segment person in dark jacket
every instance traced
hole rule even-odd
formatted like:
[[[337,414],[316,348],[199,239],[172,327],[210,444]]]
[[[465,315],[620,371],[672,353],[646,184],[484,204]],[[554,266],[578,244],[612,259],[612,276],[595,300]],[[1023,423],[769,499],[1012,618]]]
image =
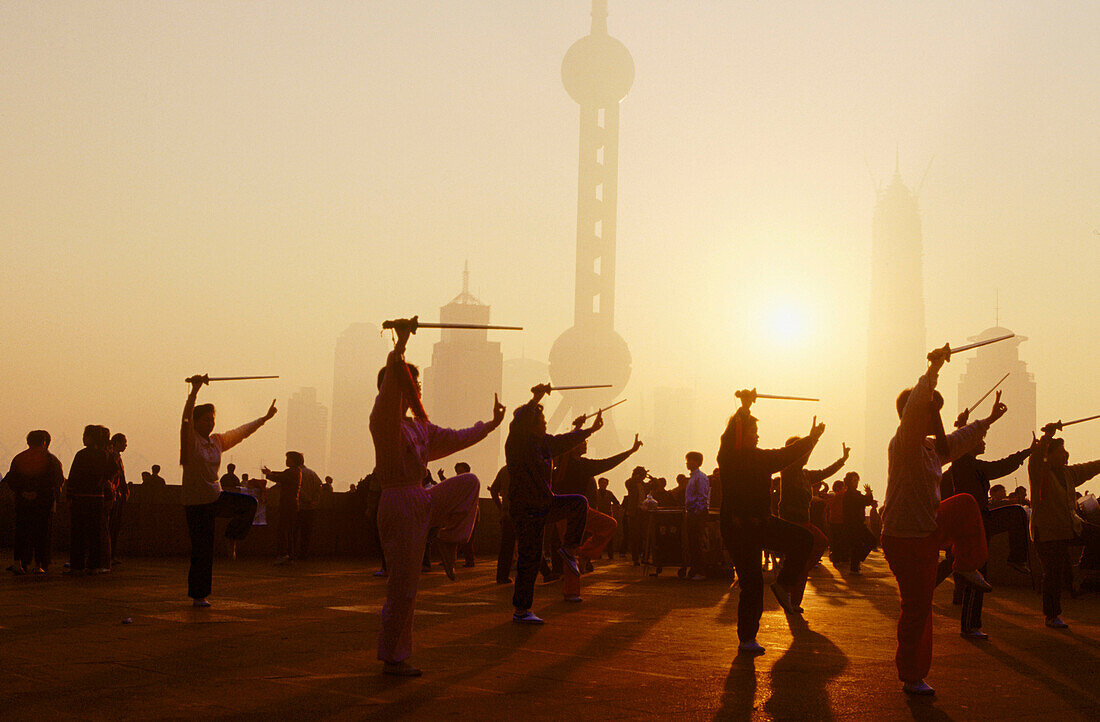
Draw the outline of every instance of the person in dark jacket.
[[[108,519],[113,480],[118,474],[117,466],[108,451],[109,431],[104,426],[90,425],[85,427],[83,438],[84,448],[77,452],[71,465],[66,490],[70,505],[70,567],[66,573],[73,575],[88,573],[105,573],[110,571],[110,543]]]
[[[550,392],[550,385],[542,384],[532,388],[533,399],[515,410],[505,445],[506,461],[510,483],[508,496],[510,513],[517,538],[518,554],[513,603],[514,609],[513,622],[527,624],[542,624],[543,620],[530,611],[541,555],[544,526],[564,518],[567,524],[562,547],[558,551],[574,573],[579,576],[580,570],[573,552],[581,544],[588,507],[587,499],[580,495],[555,495],[552,489],[553,459],[578,445],[603,426],[602,414],[598,413],[590,429],[576,428],[563,434],[551,435],[547,433],[541,398]]]
[[[875,538],[867,527],[865,510],[869,507],[877,507],[878,502],[874,500],[872,491],[869,485],[864,484],[864,493],[860,493],[858,486],[860,479],[859,474],[853,471],[844,476],[845,490],[842,501],[843,511],[843,537],[848,546],[849,564],[849,574],[860,575],[862,563],[876,545]]]
[[[731,418],[722,437],[717,459],[723,491],[720,517],[723,540],[734,562],[740,585],[738,608],[739,653],[762,654],[765,649],[756,642],[763,605],[762,549],[766,548],[784,554],[784,566],[771,590],[787,614],[797,614],[800,610],[791,603],[790,590],[798,587],[804,578],[806,562],[811,552],[813,537],[808,530],[771,515],[771,476],[811,453],[824,431],[825,425],[813,421],[809,434],[798,441],[779,449],[760,449],[757,422],[750,412],[751,405],[756,399],[755,389],[736,392],[742,405]]]
[[[14,562],[8,569],[18,576],[27,573],[44,574],[49,570],[51,553],[52,520],[56,499],[64,480],[61,462],[47,450],[52,439],[45,430],[33,430],[27,436],[28,448],[13,457],[9,471],[0,482],[9,486],[15,497],[15,517],[13,546]]]

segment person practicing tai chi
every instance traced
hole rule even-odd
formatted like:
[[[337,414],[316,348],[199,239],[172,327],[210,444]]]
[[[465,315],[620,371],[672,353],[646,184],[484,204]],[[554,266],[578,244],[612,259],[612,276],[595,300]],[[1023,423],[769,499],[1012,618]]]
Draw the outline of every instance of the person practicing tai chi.
[[[737,391],[741,406],[730,419],[722,436],[717,459],[722,489],[720,518],[723,541],[733,560],[740,586],[738,609],[739,653],[752,655],[763,654],[765,650],[756,640],[763,608],[762,550],[766,548],[784,554],[783,567],[771,588],[784,612],[797,615],[800,610],[791,602],[791,591],[802,588],[813,543],[813,535],[803,527],[771,515],[771,476],[810,454],[825,430],[824,424],[818,424],[815,417],[808,435],[780,449],[760,449],[757,419],[750,414],[750,407],[757,397],[755,389]]]
[[[940,488],[943,466],[974,450],[989,427],[1007,411],[1003,404],[996,404],[987,418],[969,424],[946,436],[940,414],[944,399],[935,389],[940,369],[951,357],[949,344],[928,354],[929,368],[913,388],[901,391],[895,403],[901,423],[888,448],[888,479],[883,511],[882,549],[899,586],[900,614],[897,629],[898,645],[895,660],[904,693],[931,696],[935,690],[923,681],[930,669],[932,654],[932,606],[940,549],[950,548],[954,556],[954,571],[965,582],[987,592],[992,589],[978,570],[987,560],[987,544],[978,504],[970,494],[957,494],[941,501]]]
[[[1030,523],[1032,536],[1042,568],[1042,600],[1046,626],[1055,629],[1065,629],[1069,626],[1061,618],[1061,591],[1063,583],[1071,571],[1069,549],[1071,543],[1081,535],[1082,521],[1075,511],[1075,489],[1100,473],[1100,460],[1070,465],[1068,452],[1063,439],[1053,435],[1064,426],[1060,421],[1044,425],[1041,437],[1032,445],[1028,465],[1032,510]]]
[[[848,446],[842,443],[842,456],[824,469],[810,470],[804,468],[809,459],[809,454],[804,455],[780,472],[780,487],[779,518],[802,527],[813,535],[813,545],[806,566],[806,574],[820,561],[828,544],[828,538],[823,530],[810,522],[810,509],[815,486],[837,473],[849,459],[850,450]],[[797,608],[801,605],[805,587],[805,578],[800,587],[790,590],[792,605]],[[801,439],[797,435],[786,440],[787,447]]]
[[[589,429],[577,428],[558,435],[548,435],[541,400],[552,389],[547,383],[532,387],[533,399],[515,410],[505,445],[506,464],[510,480],[509,493],[509,507],[517,542],[517,564],[513,600],[513,622],[525,624],[542,624],[543,620],[531,611],[535,583],[542,555],[544,527],[563,518],[566,522],[563,544],[558,550],[571,574],[579,578],[581,572],[575,554],[582,541],[588,510],[588,500],[582,495],[558,495],[552,491],[553,459],[584,442],[591,434],[603,426],[602,414],[598,413]]]
[[[957,459],[944,475],[944,487],[950,486],[955,494],[964,493],[974,497],[981,513],[987,543],[994,536],[1001,533],[1009,533],[1008,566],[1029,576],[1031,571],[1028,565],[1028,514],[1022,506],[1012,504],[990,509],[989,489],[991,481],[1006,476],[1021,467],[1030,454],[1029,447],[996,461],[989,461],[976,458],[987,450],[984,435],[973,450]],[[984,592],[970,584],[960,583],[962,608],[961,613],[961,636],[977,640],[987,639],[988,635],[982,631],[982,613]],[[950,571],[952,561],[950,553],[940,564],[938,580],[945,578]],[[963,428],[969,420],[969,410],[964,410],[955,421],[955,428]],[[1001,392],[997,390],[994,405],[1001,403]],[[979,571],[986,575],[986,564]]]
[[[410,664],[414,606],[429,529],[438,528],[436,540],[447,577],[453,580],[457,545],[469,539],[476,519],[480,482],[472,472],[455,476],[427,489],[423,488],[428,463],[463,450],[483,439],[503,421],[505,409],[495,397],[491,421],[479,422],[467,429],[448,429],[431,424],[420,399],[419,370],[404,361],[405,346],[416,327],[415,319],[391,322],[397,337],[395,346],[378,376],[378,393],[370,417],[369,426],[376,453],[375,475],[381,488],[377,516],[378,529],[388,573],[386,602],[383,607],[377,654],[385,674],[409,677],[422,675],[420,670]]]
[[[180,461],[182,468],[182,497],[191,543],[191,557],[188,578],[188,594],[196,608],[205,608],[211,606],[207,598],[211,591],[216,516],[230,518],[224,536],[232,541],[244,539],[251,528],[256,511],[257,500],[249,495],[222,491],[219,473],[222,454],[250,436],[277,413],[274,400],[264,416],[226,432],[214,433],[216,407],[212,404],[195,405],[199,389],[209,380],[201,376],[193,376],[186,381],[192,385],[183,412],[181,427]]]
[[[554,460],[553,490],[556,495],[583,495],[586,499],[587,507],[582,544],[576,549],[575,556],[582,571],[588,571],[592,560],[600,557],[604,549],[614,536],[618,525],[614,518],[597,510],[597,485],[595,477],[619,465],[642,447],[642,443],[636,435],[632,447],[616,455],[603,459],[591,459],[584,456],[587,451],[587,441],[583,441]],[[572,565],[564,565],[562,588],[564,599],[568,602],[580,602],[580,576],[573,573]],[[574,421],[574,428],[581,428],[585,419],[583,416]],[[558,519],[559,530],[566,522]]]

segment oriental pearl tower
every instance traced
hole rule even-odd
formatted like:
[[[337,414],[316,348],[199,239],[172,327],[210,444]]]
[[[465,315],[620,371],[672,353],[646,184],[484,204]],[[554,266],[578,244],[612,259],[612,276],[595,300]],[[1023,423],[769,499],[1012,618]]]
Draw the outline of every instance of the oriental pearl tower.
[[[614,329],[615,262],[616,247],[619,115],[619,104],[629,91],[634,79],[634,61],[625,46],[607,33],[607,0],[593,0],[591,33],[571,45],[562,62],[562,79],[566,90],[580,108],[578,195],[574,325],[556,340],[549,355],[551,381],[554,385],[611,384],[611,389],[565,391],[548,424],[552,430],[576,416],[610,404],[621,393],[631,374],[631,357],[626,343]],[[619,446],[612,418],[607,417],[605,431],[594,438],[599,447]]]

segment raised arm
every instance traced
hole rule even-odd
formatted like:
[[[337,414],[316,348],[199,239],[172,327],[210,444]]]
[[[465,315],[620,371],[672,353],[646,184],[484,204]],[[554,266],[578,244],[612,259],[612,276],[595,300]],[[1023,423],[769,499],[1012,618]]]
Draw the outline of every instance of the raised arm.
[[[846,444],[842,444],[842,456],[832,464],[820,470],[806,470],[805,472],[811,484],[821,482],[837,473],[844,465],[848,459],[850,454],[850,448]]]
[[[275,403],[274,399],[265,415],[257,419],[229,431],[214,435],[218,437],[223,451],[230,449],[251,435],[262,426],[278,412]]]
[[[586,475],[596,476],[605,472],[619,465],[628,458],[640,448],[642,445],[636,434],[633,446],[621,453],[602,459],[578,459],[584,466]]]
[[[998,460],[994,461],[990,461],[979,459],[975,460],[977,464],[988,480],[993,480],[998,479],[1008,475],[1020,468],[1027,459],[1031,451],[1030,446],[1029,447]]]
[[[1100,459],[1094,461],[1067,466],[1072,476],[1074,487],[1079,486],[1085,483],[1100,474]]]
[[[187,464],[194,448],[193,414],[198,391],[205,382],[201,376],[196,375],[187,380],[192,385],[185,404],[181,421],[180,444],[180,465]]]
[[[768,449],[760,450],[761,460],[765,471],[769,474],[774,474],[789,466],[802,457],[810,454],[816,445],[824,431],[826,425],[817,423],[815,416],[811,425],[810,433],[792,444],[776,449]]]
[[[505,409],[494,394],[493,416],[490,421],[477,423],[472,427],[458,430],[439,427],[428,423],[428,460],[436,460],[457,452],[479,442],[500,425],[504,417]]]

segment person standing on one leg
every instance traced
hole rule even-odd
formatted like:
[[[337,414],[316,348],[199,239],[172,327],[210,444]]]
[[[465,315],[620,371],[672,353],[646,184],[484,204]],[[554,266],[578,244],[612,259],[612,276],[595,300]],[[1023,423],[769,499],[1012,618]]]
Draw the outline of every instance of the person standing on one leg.
[[[9,570],[18,575],[29,573],[44,574],[48,571],[51,559],[52,518],[57,496],[64,482],[61,462],[48,451],[51,438],[45,430],[34,430],[27,434],[27,449],[14,456],[8,472],[0,483],[7,484],[15,496],[14,561]]]
[[[196,608],[205,608],[211,606],[207,599],[211,591],[214,550],[215,520],[218,516],[231,518],[225,532],[226,539],[241,540],[247,536],[256,512],[256,499],[248,495],[222,491],[219,475],[222,454],[251,435],[277,413],[274,399],[265,416],[226,432],[212,433],[215,426],[215,408],[213,404],[195,405],[199,389],[206,383],[202,377],[196,376],[187,381],[192,385],[182,415],[180,458],[182,469],[182,496],[191,542],[191,558],[188,576],[188,594]]]
[[[1006,505],[991,510],[989,502],[990,481],[1009,475],[1020,467],[1030,454],[1030,447],[996,461],[988,461],[976,458],[987,450],[984,435],[974,450],[956,460],[949,469],[955,493],[965,493],[973,496],[980,509],[987,541],[998,533],[1009,533],[1009,566],[1030,576],[1028,544],[1028,514],[1021,505]],[[984,592],[972,585],[963,583],[958,585],[961,591],[961,633],[963,637],[980,640],[988,639],[988,635],[982,631],[982,613]],[[963,411],[955,422],[956,429],[965,426],[968,420],[968,411]],[[995,403],[1000,402],[1001,391],[997,391]],[[984,576],[987,565],[983,565],[980,570]]]
[[[734,562],[740,587],[738,610],[739,653],[754,655],[763,653],[764,649],[756,640],[763,608],[763,583],[761,556],[764,548],[784,554],[784,565],[771,589],[786,614],[798,614],[798,609],[791,601],[791,590],[799,588],[804,582],[807,562],[813,546],[813,535],[804,528],[771,515],[771,477],[800,458],[808,457],[824,432],[825,426],[817,423],[815,417],[808,435],[789,445],[778,449],[760,449],[757,420],[749,411],[756,398],[755,390],[738,391],[741,406],[731,418],[722,437],[717,459],[722,487],[721,525],[723,540]]]
[[[568,524],[562,545],[557,551],[578,577],[580,570],[574,553],[582,541],[588,506],[587,498],[580,495],[555,495],[552,489],[553,459],[578,445],[603,426],[602,414],[598,413],[590,429],[578,428],[556,436],[547,433],[541,398],[550,392],[550,385],[542,384],[532,388],[533,399],[515,410],[505,445],[506,462],[510,479],[509,498],[510,511],[517,539],[518,555],[513,601],[514,611],[513,622],[527,624],[542,624],[543,620],[531,611],[535,583],[542,554],[542,544],[545,525],[564,518]]]
[[[476,517],[480,483],[474,473],[452,477],[427,490],[422,487],[428,463],[461,451],[484,439],[504,419],[504,407],[494,397],[493,418],[466,429],[446,429],[431,423],[420,399],[418,369],[403,360],[407,342],[416,325],[414,320],[395,321],[396,344],[378,378],[379,391],[370,416],[369,426],[376,453],[376,475],[382,490],[378,510],[378,527],[388,569],[387,596],[383,608],[378,644],[378,659],[383,662],[383,673],[400,676],[419,676],[422,672],[407,661],[412,653],[413,611],[429,528],[437,528],[437,545],[447,577],[454,579],[453,568],[457,546],[470,538]]]
[[[1061,588],[1070,571],[1069,547],[1072,541],[1081,535],[1082,522],[1075,512],[1075,489],[1100,473],[1100,460],[1070,466],[1068,452],[1062,439],[1053,435],[1062,428],[1061,421],[1044,425],[1041,438],[1032,445],[1028,465],[1032,510],[1030,526],[1042,568],[1042,587],[1043,611],[1047,627],[1063,630],[1069,626],[1061,618]]]
[[[804,467],[810,457],[806,455],[780,472],[780,499],[778,507],[779,518],[802,527],[811,533],[814,541],[805,569],[806,575],[820,560],[828,544],[828,539],[823,531],[810,522],[810,511],[814,488],[840,470],[847,461],[850,453],[849,447],[842,443],[842,456],[830,465],[820,470],[809,470]],[[800,586],[791,590],[791,601],[793,607],[800,610],[805,588],[805,579]],[[786,441],[787,446],[799,441],[800,437],[793,436]]]
[[[954,570],[964,581],[990,592],[991,588],[978,570],[987,560],[987,545],[978,505],[972,496],[963,493],[940,501],[941,467],[974,449],[989,427],[1007,410],[1003,404],[995,404],[989,418],[974,422],[946,436],[940,414],[944,399],[935,389],[940,369],[950,357],[949,345],[928,354],[929,368],[913,388],[902,391],[895,404],[901,421],[888,449],[888,480],[883,512],[882,549],[897,581],[901,600],[897,634],[898,646],[895,660],[904,693],[930,696],[935,691],[923,681],[930,669],[932,654],[932,605],[940,549],[950,547],[954,555]]]

